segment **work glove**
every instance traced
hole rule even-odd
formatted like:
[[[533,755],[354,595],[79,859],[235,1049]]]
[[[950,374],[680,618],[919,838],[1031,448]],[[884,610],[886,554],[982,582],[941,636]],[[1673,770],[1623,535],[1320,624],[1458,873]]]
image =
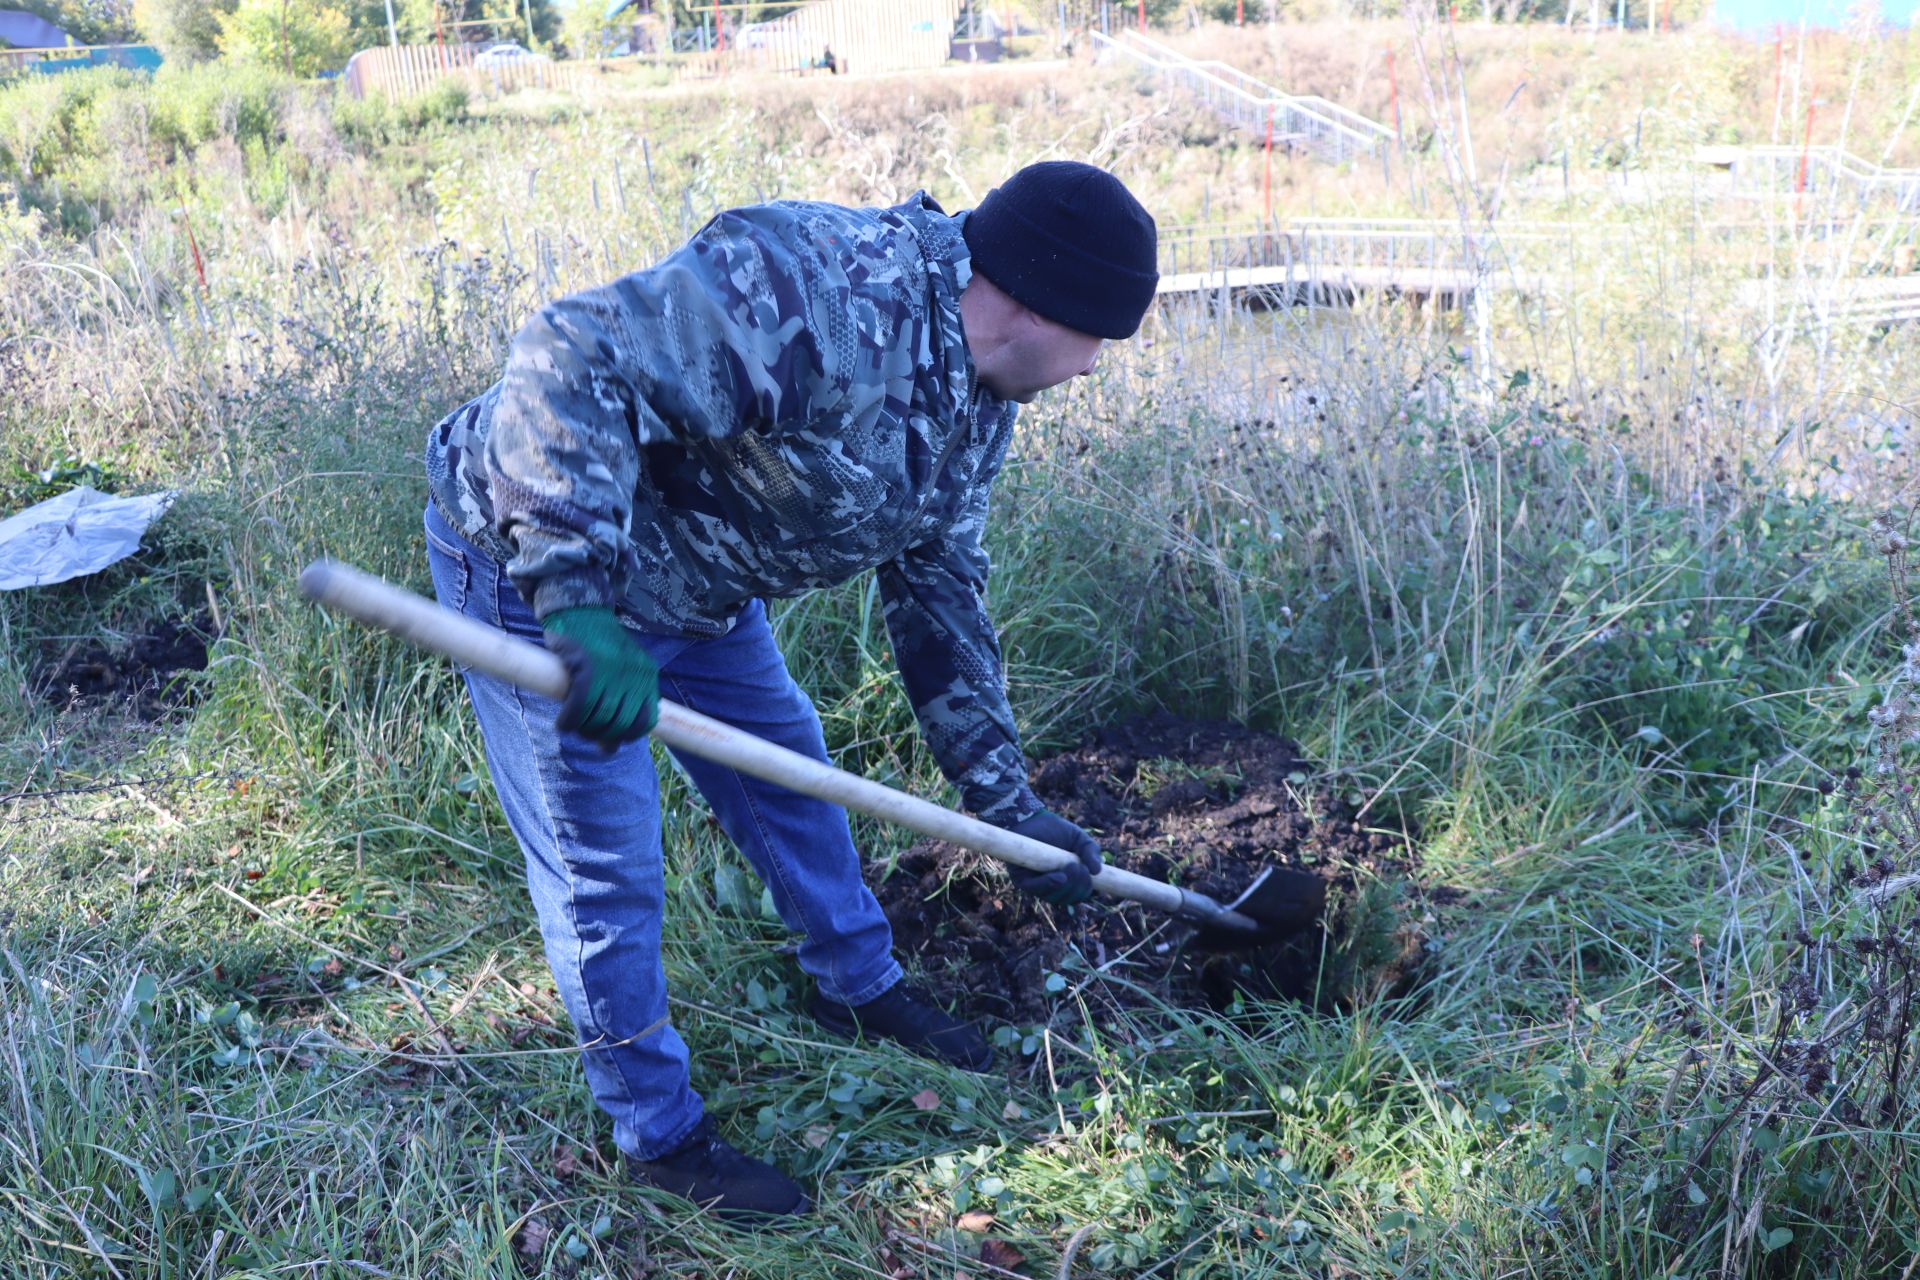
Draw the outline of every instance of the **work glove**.
[[[1044,808],[1008,828],[1015,833],[1075,854],[1079,861],[1051,871],[1037,872],[1009,865],[1008,869],[1015,886],[1022,891],[1054,905],[1069,905],[1087,900],[1093,893],[1091,877],[1102,870],[1103,864],[1098,844],[1085,830]]]
[[[603,606],[577,606],[556,611],[542,620],[547,648],[565,661],[571,681],[556,723],[561,730],[575,732],[608,748],[645,736],[659,719],[658,665],[619,621],[613,609]]]

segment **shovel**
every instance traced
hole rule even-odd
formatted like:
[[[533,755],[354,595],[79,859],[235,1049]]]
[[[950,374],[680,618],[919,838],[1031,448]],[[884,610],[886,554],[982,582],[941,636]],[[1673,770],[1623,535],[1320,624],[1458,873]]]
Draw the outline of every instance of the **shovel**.
[[[840,805],[1029,870],[1046,872],[1078,861],[1074,855],[802,755],[661,698],[658,722],[650,735],[667,745],[794,791]],[[545,649],[340,562],[321,560],[310,564],[299,577],[300,590],[313,601],[529,691],[559,700],[566,695],[570,677],[563,660]],[[1326,896],[1323,881],[1308,873],[1268,867],[1231,904],[1109,865],[1091,879],[1101,894],[1140,903],[1194,924],[1199,945],[1210,949],[1230,949],[1281,941],[1318,923]]]

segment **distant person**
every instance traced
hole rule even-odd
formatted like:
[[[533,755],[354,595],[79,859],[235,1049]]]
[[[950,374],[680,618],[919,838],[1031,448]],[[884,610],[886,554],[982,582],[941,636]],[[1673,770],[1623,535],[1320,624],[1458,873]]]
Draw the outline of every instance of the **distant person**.
[[[825,46],[820,64],[832,74],[838,74],[838,62],[830,46]]]
[[[716,1134],[689,1079],[687,1047],[671,1025],[659,947],[665,904],[659,789],[646,735],[657,719],[659,694],[818,760],[827,759],[819,718],[776,647],[765,603],[874,572],[895,659],[927,746],[974,816],[1076,854],[1062,871],[1009,871],[1016,887],[1056,904],[1084,900],[1103,862],[1091,835],[1042,807],[1029,786],[994,628],[984,608],[986,508],[1022,403],[1093,368],[1105,342],[1134,334],[1156,292],[1156,224],[1114,176],[1089,165],[1055,160],[1021,169],[971,211],[949,216],[923,192],[890,209],[786,201],[723,212],[656,266],[544,306],[515,337],[501,381],[436,425],[427,441],[429,561],[439,601],[493,627],[547,642],[571,670],[569,697],[558,703],[474,670],[464,673],[500,802],[522,851],[550,968],[580,1038],[587,1080],[634,1177],[735,1217],[804,1213],[809,1199],[782,1171],[738,1152]],[[844,810],[689,755],[679,758],[716,820],[763,879],[817,989],[809,1009],[827,1031],[884,1039],[970,1071],[992,1066],[987,1039],[903,983],[888,922],[866,884]]]

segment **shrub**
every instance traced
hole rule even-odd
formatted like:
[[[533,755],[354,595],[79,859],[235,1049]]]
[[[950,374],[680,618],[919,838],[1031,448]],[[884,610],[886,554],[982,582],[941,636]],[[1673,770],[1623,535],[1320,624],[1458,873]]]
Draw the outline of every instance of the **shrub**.
[[[10,170],[25,179],[44,178],[79,169],[117,151],[134,131],[119,127],[132,118],[144,120],[147,141],[168,160],[215,137],[226,136],[240,144],[277,142],[283,135],[290,80],[268,69],[213,63],[199,66],[166,66],[152,78],[120,68],[101,67],[49,77],[26,76],[0,88],[0,146]]]
[[[424,93],[393,101],[377,95],[357,99],[342,91],[336,95],[333,105],[333,123],[343,135],[375,145],[395,142],[427,130],[436,124],[458,122],[466,117],[471,93],[463,82],[451,79],[441,81]]]
[[[250,140],[274,141],[283,135],[286,98],[293,84],[285,75],[265,67],[218,62],[189,67],[163,67],[154,79],[156,133],[164,126],[171,138],[184,147],[195,147],[215,137],[226,136],[243,146]]]
[[[402,124],[409,129],[420,129],[435,123],[455,123],[466,117],[470,101],[470,92],[466,84],[457,80],[447,79],[440,82],[423,94],[395,103],[396,112]]]
[[[97,101],[137,89],[143,78],[139,74],[117,68],[103,67],[51,76],[24,76],[0,89],[0,148],[4,148],[11,170],[25,179],[51,173],[67,153],[90,149],[95,133],[91,123]]]
[[[42,157],[57,149],[56,127],[59,122],[60,97],[58,81],[46,78],[26,77],[0,90],[0,150],[4,151],[9,171],[17,175],[23,183],[30,180],[36,169],[43,167]]]

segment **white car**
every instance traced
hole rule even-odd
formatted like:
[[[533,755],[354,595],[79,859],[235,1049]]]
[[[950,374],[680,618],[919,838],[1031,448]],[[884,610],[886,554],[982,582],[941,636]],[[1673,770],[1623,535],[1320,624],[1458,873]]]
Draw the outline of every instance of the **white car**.
[[[751,49],[788,47],[797,43],[801,34],[799,23],[791,15],[781,18],[740,26],[729,42],[738,49]]]
[[[501,67],[551,61],[543,55],[534,54],[515,42],[499,42],[490,46],[475,57],[473,66],[477,68]]]

